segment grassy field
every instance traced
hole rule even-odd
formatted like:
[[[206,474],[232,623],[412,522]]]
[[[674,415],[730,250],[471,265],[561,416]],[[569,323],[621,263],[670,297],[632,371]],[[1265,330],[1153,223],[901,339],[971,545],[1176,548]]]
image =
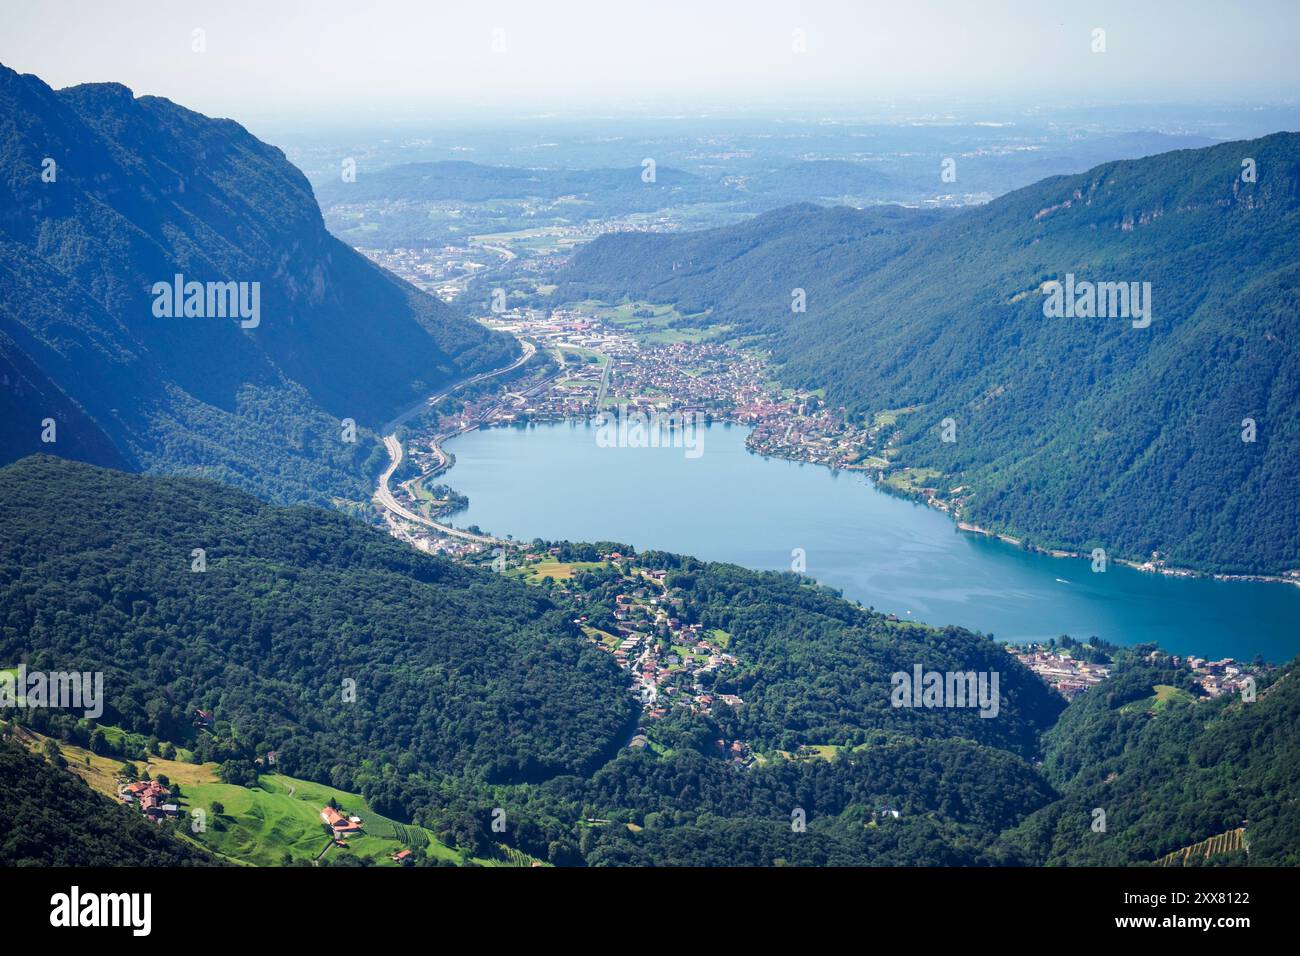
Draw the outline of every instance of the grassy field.
[[[822,760],[831,761],[844,748],[840,745],[820,744],[802,745],[798,752],[791,752],[783,750],[776,751],[777,755],[786,760],[806,761],[813,760]]]
[[[670,328],[671,324],[683,319],[697,318],[678,312],[674,306],[641,302],[624,303],[615,305],[591,300],[579,303],[579,307],[594,314],[603,321],[630,333],[646,344],[666,344],[676,342],[696,343],[701,341],[719,338],[730,331],[730,326],[717,326],[693,325]],[[650,314],[636,315],[637,311]]]
[[[375,813],[360,795],[279,774],[262,775],[255,789],[220,783],[216,763],[196,764],[151,757],[147,769],[153,778],[163,775],[181,788],[182,821],[189,823],[192,809],[201,808],[208,813],[206,832],[193,835],[193,839],[229,860],[251,866],[282,865],[286,852],[293,863],[311,862],[328,843],[319,813],[332,797],[344,813],[362,817],[364,833],[347,837],[348,848],[332,847],[327,855],[346,853],[372,857],[378,866],[398,866],[388,858],[403,848],[422,847],[429,857],[460,862],[460,853],[438,841],[432,832],[411,824],[402,824]],[[59,743],[69,770],[99,792],[115,799],[124,761],[96,754],[71,744]],[[516,851],[499,859],[477,858],[473,861],[485,866],[517,866],[523,855]],[[24,728],[19,736],[30,749],[41,753],[46,737]],[[214,818],[210,810],[214,801],[223,804],[222,816]],[[138,770],[145,770],[144,762],[134,762]]]
[[[622,639],[619,635],[609,633],[600,629],[586,625],[582,625],[582,630],[586,636],[599,642],[611,651],[618,647]]]
[[[918,492],[921,488],[935,487],[936,480],[942,476],[942,472],[929,468],[903,468],[890,473],[882,479],[882,484],[900,491],[912,493]]]
[[[372,857],[377,865],[396,866],[388,857],[407,846],[422,846],[429,856],[458,861],[458,853],[439,842],[429,830],[393,821],[374,812],[360,795],[278,774],[262,775],[257,788],[247,788],[215,782],[184,788],[183,807],[209,809],[215,800],[224,806],[220,818],[209,816],[207,832],[198,836],[201,841],[224,856],[253,865],[279,865],[287,853],[294,862],[312,861],[328,843],[319,814],[331,797],[345,814],[361,817],[365,833],[346,837],[347,848],[332,847],[327,855],[347,853]]]
[[[910,406],[883,410],[876,413],[873,420],[873,427],[885,427],[894,425],[900,416],[915,413],[924,407],[920,405]]]
[[[562,364],[567,367],[570,363],[579,367],[585,366],[602,367],[609,363],[609,357],[598,351],[587,348],[569,345],[562,345],[554,348],[553,351]],[[594,363],[589,360],[596,359]]]
[[[93,754],[89,751],[73,745],[59,742],[59,746],[67,762],[67,769],[80,778],[93,789],[108,796],[115,797],[119,780],[117,774],[123,765],[122,761]],[[47,738],[39,733],[24,728],[19,731],[19,739],[32,751],[41,753]]]
[[[1197,700],[1191,693],[1170,685],[1158,684],[1152,686],[1153,696],[1123,705],[1120,709],[1123,713],[1141,712],[1158,713],[1172,706],[1179,704],[1193,703]]]
[[[546,560],[524,567],[511,569],[508,573],[520,577],[527,583],[535,583],[546,578],[562,581],[571,579],[576,573],[601,567],[604,562],[561,562],[554,560]]]

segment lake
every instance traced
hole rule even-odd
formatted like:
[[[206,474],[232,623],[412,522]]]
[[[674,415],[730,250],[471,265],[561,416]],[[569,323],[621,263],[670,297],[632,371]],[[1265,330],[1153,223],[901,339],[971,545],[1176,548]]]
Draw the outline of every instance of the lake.
[[[703,454],[690,458],[682,448],[599,448],[594,424],[569,422],[475,431],[446,443],[457,461],[444,480],[470,498],[470,507],[452,517],[452,523],[522,540],[614,541],[768,570],[791,570],[793,549],[804,550],[807,574],[870,607],[931,624],[955,624],[1017,642],[1069,634],[1079,639],[1094,635],[1122,645],[1154,641],[1172,653],[1282,662],[1300,653],[1300,588],[1285,584],[1173,578],[1110,565],[1105,573],[1092,573],[1090,561],[1029,553],[996,540],[957,531],[948,515],[879,491],[861,474],[754,455],[744,449],[747,428],[718,424],[703,431]]]

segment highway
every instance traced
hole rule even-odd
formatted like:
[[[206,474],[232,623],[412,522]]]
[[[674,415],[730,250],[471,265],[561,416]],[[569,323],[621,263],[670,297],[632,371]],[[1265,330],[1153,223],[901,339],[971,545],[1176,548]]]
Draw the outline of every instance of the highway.
[[[462,388],[517,369],[531,358],[537,348],[530,342],[520,340],[523,347],[523,354],[510,365],[479,374],[450,386],[421,400],[400,414],[385,426],[384,444],[391,461],[379,478],[373,499],[379,506],[400,518],[426,526],[453,537],[486,544],[505,544],[499,539],[484,535],[478,535],[436,522],[405,507],[396,500],[390,488],[390,479],[402,462],[404,451],[395,433],[397,428],[417,415],[430,409],[445,397]],[[438,436],[434,441],[434,449],[445,465],[446,457],[437,443],[447,436]]]

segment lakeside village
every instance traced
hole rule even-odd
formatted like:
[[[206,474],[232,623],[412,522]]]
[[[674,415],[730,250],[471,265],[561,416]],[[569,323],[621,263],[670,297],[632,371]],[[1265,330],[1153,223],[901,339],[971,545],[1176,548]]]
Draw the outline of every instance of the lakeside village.
[[[673,705],[683,703],[695,713],[710,714],[716,705],[744,706],[741,696],[713,691],[715,681],[739,661],[726,650],[730,636],[720,631],[704,631],[699,624],[683,624],[675,614],[685,607],[685,594],[665,587],[665,572],[634,568],[634,559],[615,551],[603,557],[623,574],[623,590],[615,596],[616,635],[593,629],[585,615],[575,621],[592,641],[612,653],[619,665],[633,675],[636,692],[645,705],[645,719],[662,719]],[[1006,645],[1006,650],[1059,694],[1069,701],[1111,676],[1111,664],[1089,660],[1088,647],[1067,638],[1062,643]],[[1209,698],[1239,693],[1272,668],[1262,664],[1248,664],[1229,658],[1212,661],[1196,656],[1179,656],[1153,651],[1145,658],[1152,663],[1166,661],[1174,667],[1188,667]],[[741,741],[716,741],[714,745],[741,766],[762,758]],[[560,549],[552,547],[547,554],[525,551],[520,565],[526,575],[554,560]],[[631,745],[645,746],[645,736],[637,735]],[[574,598],[580,605],[588,598],[577,592]]]
[[[417,477],[399,480],[392,492],[403,506],[433,522],[465,507],[465,499],[434,480],[451,462],[440,446],[446,438],[480,428],[557,421],[592,421],[599,413],[737,423],[753,428],[746,445],[759,454],[863,471],[868,446],[878,438],[879,429],[854,428],[847,423],[844,410],[829,408],[816,393],[780,389],[762,357],[716,341],[648,342],[582,308],[542,310],[520,308],[486,318],[484,324],[535,344],[548,361],[529,365],[505,382],[445,397],[405,439],[404,452]],[[432,525],[401,520],[386,512],[385,521],[391,533],[423,550],[461,558],[506,543],[475,537],[444,534]]]
[[[742,424],[753,428],[746,445],[756,453],[842,468],[865,470],[864,460],[878,435],[871,429],[851,426],[844,408],[830,408],[817,393],[780,388],[763,357],[722,342],[705,339],[656,342],[639,338],[622,328],[607,326],[596,314],[576,308],[548,310],[517,309],[484,321],[488,326],[537,342],[539,347],[562,357],[565,366],[531,406],[499,409],[484,424],[590,418],[602,410],[614,408],[700,418],[704,420]]]
[[[400,482],[394,493],[405,506],[432,519],[456,511],[465,504],[443,487],[426,487],[449,463],[439,444],[448,437],[481,428],[567,420],[592,421],[599,413],[734,423],[752,427],[746,446],[756,453],[855,470],[877,467],[884,460],[867,458],[883,427],[863,428],[849,424],[844,409],[831,409],[816,393],[779,388],[762,357],[715,341],[646,343],[624,329],[607,325],[596,315],[577,309],[515,309],[484,320],[485,325],[534,343],[549,362],[529,366],[502,384],[446,397],[406,440],[405,453],[421,477]],[[462,539],[450,541],[425,527],[401,527],[390,520],[390,528],[423,549],[460,556],[483,547]]]
[[[1006,644],[1006,650],[1069,701],[1111,676],[1110,664],[1088,661],[1087,655],[1076,652],[1077,644]],[[1151,663],[1166,659],[1174,667],[1187,666],[1209,697],[1241,693],[1252,680],[1256,680],[1270,668],[1260,665],[1240,663],[1231,658],[1214,661],[1194,656],[1166,655],[1154,650],[1146,657]]]

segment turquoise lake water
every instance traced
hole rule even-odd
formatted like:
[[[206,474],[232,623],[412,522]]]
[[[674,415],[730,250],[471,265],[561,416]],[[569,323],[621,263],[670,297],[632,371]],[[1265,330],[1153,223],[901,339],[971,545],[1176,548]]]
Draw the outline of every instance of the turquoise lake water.
[[[879,492],[860,474],[754,455],[745,450],[746,428],[713,424],[703,434],[703,454],[691,459],[682,448],[600,448],[594,424],[560,423],[472,432],[446,443],[457,461],[444,480],[471,500],[451,522],[521,539],[610,540],[769,570],[790,570],[794,548],[806,553],[806,573],[865,605],[931,624],[956,624],[1014,642],[1068,634],[1080,638],[1095,635],[1123,645],[1157,640],[1169,652],[1282,662],[1300,653],[1300,588],[1284,584],[1172,578],[1110,565],[1105,573],[1092,573],[1090,561],[1037,555],[985,537],[958,532],[950,518],[930,508]]]

